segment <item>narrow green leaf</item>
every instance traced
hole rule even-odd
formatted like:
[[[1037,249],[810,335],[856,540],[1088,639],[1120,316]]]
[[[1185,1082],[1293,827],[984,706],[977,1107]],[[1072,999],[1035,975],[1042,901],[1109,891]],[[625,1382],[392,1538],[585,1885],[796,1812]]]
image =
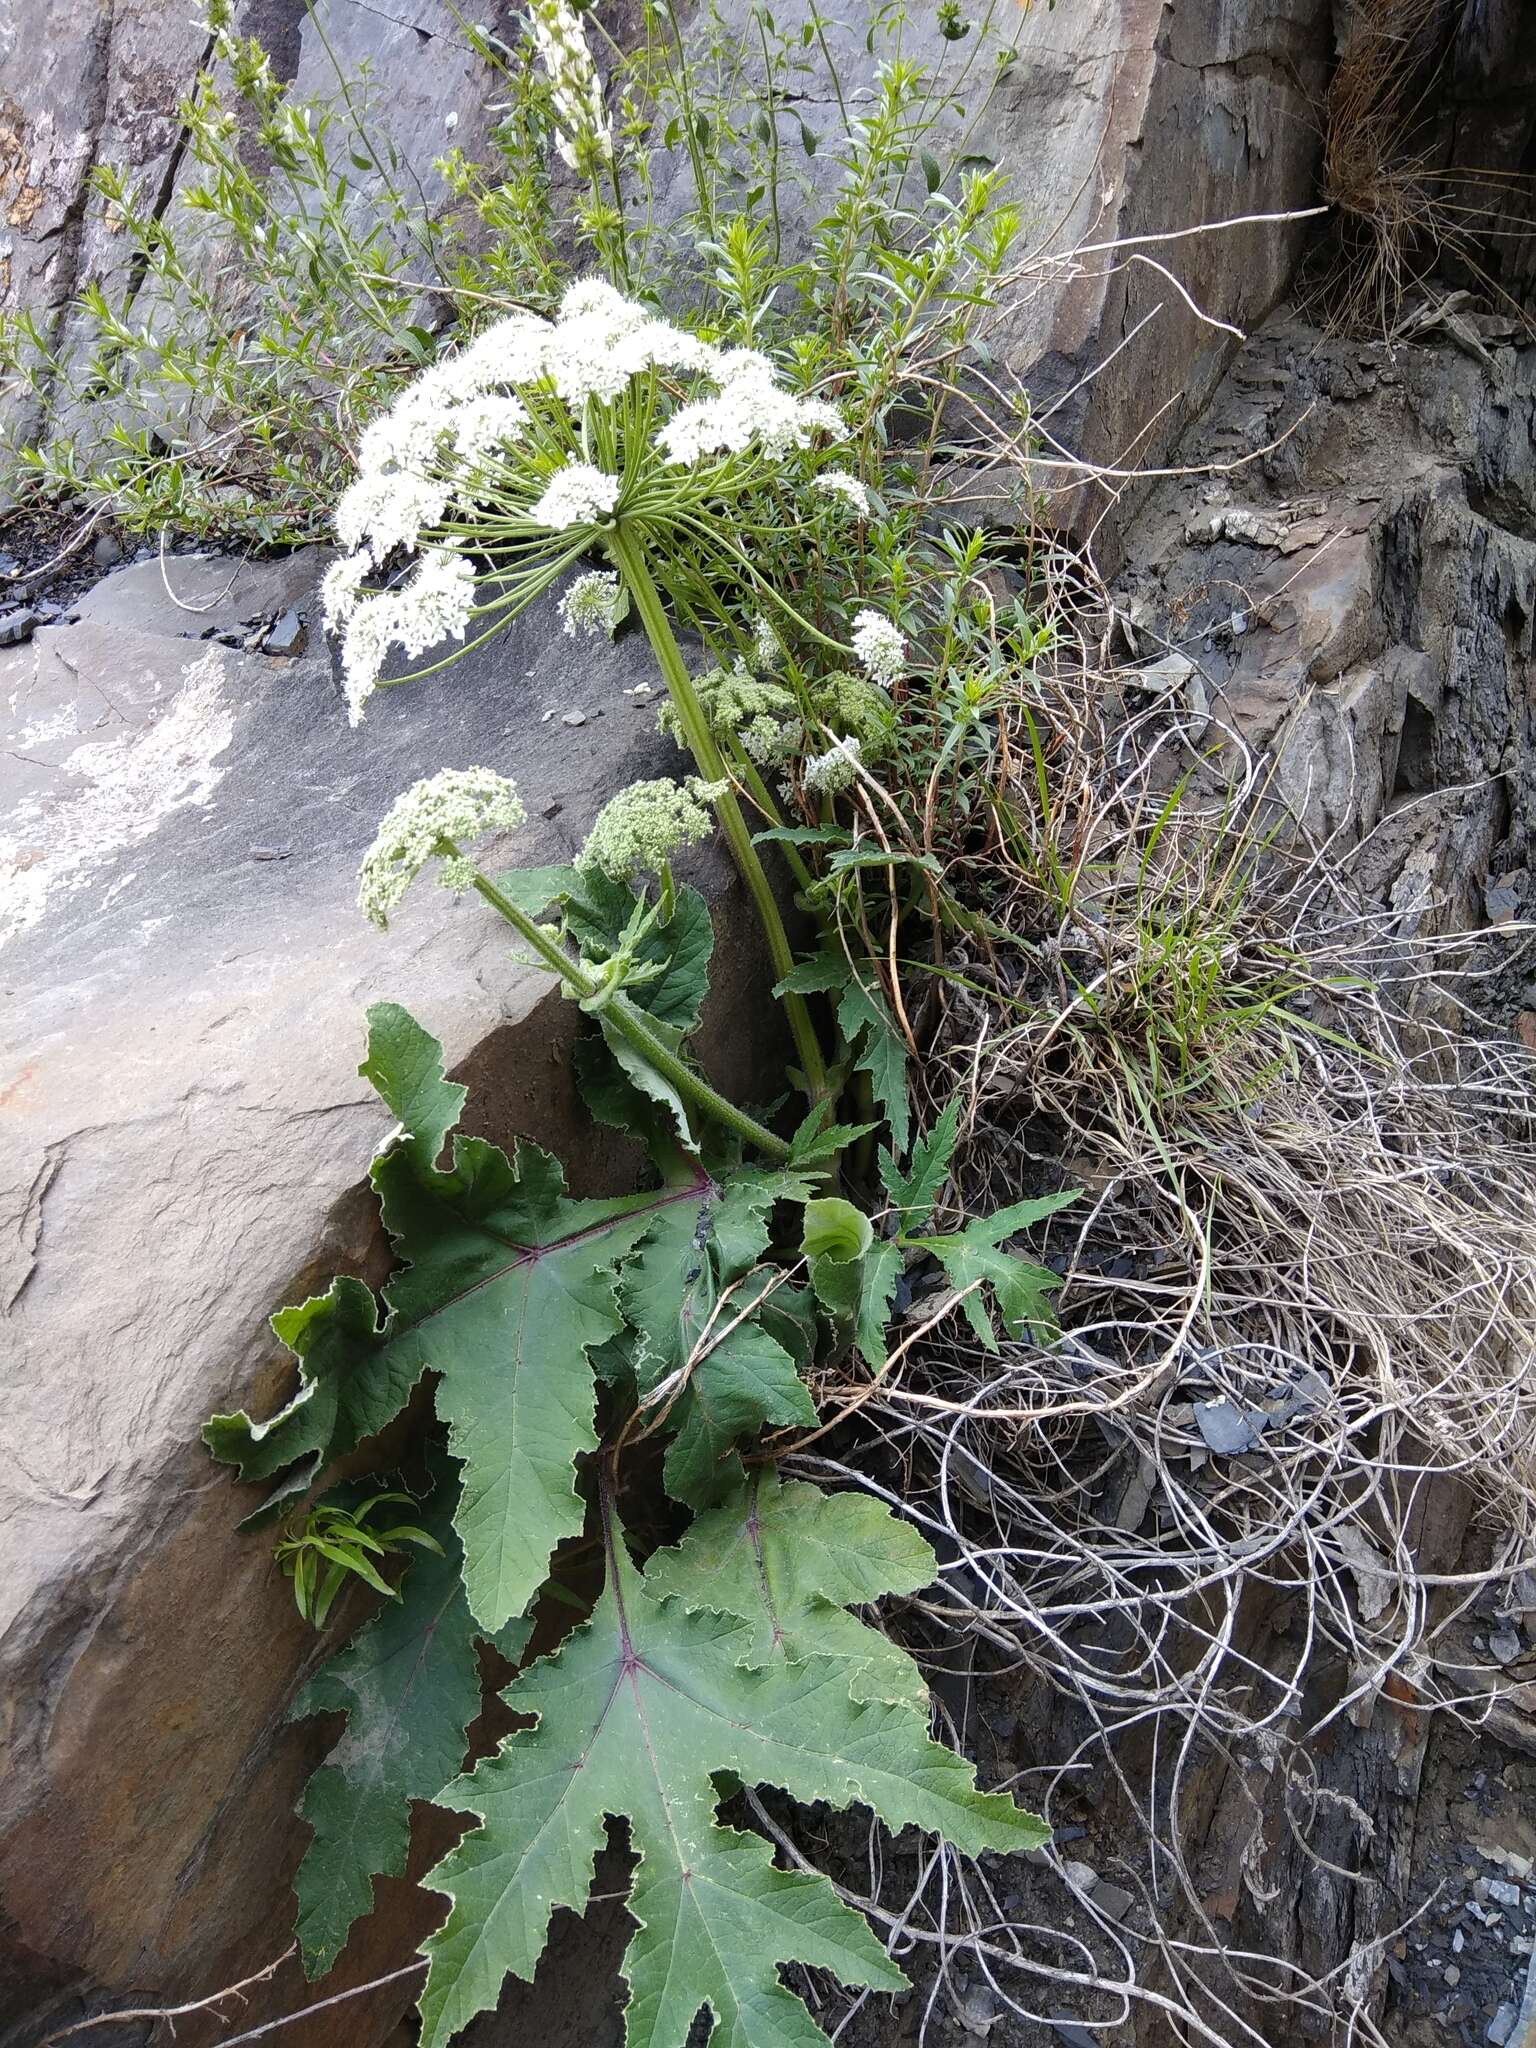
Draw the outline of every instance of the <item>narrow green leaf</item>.
[[[339,1955],[354,1921],[372,1909],[374,1878],[404,1873],[412,1799],[431,1799],[463,1764],[466,1728],[480,1711],[481,1695],[473,1623],[460,1579],[461,1551],[451,1523],[459,1489],[445,1458],[444,1475],[428,1510],[435,1552],[412,1563],[399,1602],[380,1610],[303,1690],[289,1713],[292,1720],[332,1711],[346,1713],[348,1724],[329,1757],[310,1779],[299,1811],[314,1833],[295,1880],[299,1903],[298,1930],[307,1975],[322,1976]],[[495,1638],[504,1655],[515,1656],[527,1639],[529,1624],[518,1619]]]

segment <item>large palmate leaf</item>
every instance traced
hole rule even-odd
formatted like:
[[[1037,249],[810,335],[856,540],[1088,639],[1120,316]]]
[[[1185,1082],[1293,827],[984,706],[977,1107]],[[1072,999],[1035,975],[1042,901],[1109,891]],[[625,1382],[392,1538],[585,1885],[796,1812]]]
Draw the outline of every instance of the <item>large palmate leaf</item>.
[[[421,2048],[438,2048],[498,1998],[506,1975],[532,1978],[556,1906],[584,1907],[608,1816],[626,1817],[639,1862],[629,1907],[639,1926],[626,1954],[628,2048],[683,2048],[696,2015],[706,2007],[729,2048],[813,2048],[825,2038],[801,2002],[779,1982],[778,1965],[794,1961],[825,1968],[847,1983],[895,1990],[903,1981],[865,1925],[822,1878],[775,1869],[767,1841],[719,1825],[717,1773],[837,1807],[865,1803],[896,1827],[911,1824],[941,1834],[964,1852],[1038,1847],[1046,1831],[1007,1796],[978,1792],[968,1764],[928,1739],[922,1719],[907,1706],[850,1698],[846,1663],[817,1656],[750,1669],[740,1661],[749,1634],[737,1619],[691,1612],[680,1599],[651,1600],[615,1529],[606,1525],[608,1584],[591,1621],[507,1688],[508,1705],[539,1720],[439,1797],[481,1821],[426,1880],[453,1900],[447,1923],[429,1939]]]
[[[1032,1261],[1002,1249],[1003,1241],[1078,1199],[1076,1190],[1015,1204],[984,1218],[973,1219],[958,1233],[906,1239],[907,1243],[936,1255],[952,1287],[965,1292],[961,1306],[978,1341],[990,1352],[999,1349],[996,1334],[978,1282],[990,1286],[1006,1336],[1020,1338],[1031,1326],[1049,1327],[1052,1321],[1049,1296],[1060,1284],[1057,1276]]]
[[[323,1765],[311,1776],[299,1811],[314,1833],[295,1879],[299,1939],[307,1975],[324,1975],[342,1950],[352,1923],[372,1909],[374,1877],[403,1874],[409,1842],[411,1800],[431,1800],[464,1763],[465,1730],[481,1708],[475,1625],[462,1589],[460,1546],[451,1523],[459,1489],[447,1459],[423,1525],[442,1545],[441,1555],[424,1552],[413,1561],[396,1601],[385,1605],[301,1692],[289,1713],[295,1719],[338,1709],[348,1716],[346,1728]],[[514,1658],[526,1644],[530,1624],[518,1618],[492,1639],[503,1654]]]
[[[212,1449],[251,1477],[268,1477],[296,1458],[304,1478],[397,1414],[425,1371],[438,1373],[437,1405],[465,1468],[458,1522],[470,1609],[490,1632],[523,1611],[559,1542],[580,1532],[583,1511],[575,1489],[575,1461],[596,1447],[591,1351],[622,1330],[615,1270],[673,1205],[697,1205],[708,1181],[610,1200],[570,1201],[559,1163],[536,1146],[519,1142],[512,1159],[481,1139],[458,1137],[448,1168],[434,1167],[444,1105],[441,1049],[402,1010],[385,1005],[371,1013],[367,1071],[396,1110],[416,1114],[419,1122],[374,1161],[372,1179],[403,1266],[385,1289],[382,1322],[360,1282],[340,1280],[327,1295],[273,1320],[300,1357],[300,1390],[283,1411],[264,1425],[241,1416],[215,1418],[204,1433]]]
[[[748,1625],[738,1655],[752,1668],[820,1656],[842,1663],[854,1699],[880,1699],[926,1709],[927,1686],[915,1662],[893,1641],[846,1610],[890,1593],[913,1592],[933,1581],[938,1566],[922,1535],[865,1494],[826,1494],[805,1482],[781,1482],[772,1468],[751,1475],[718,1507],[698,1517],[678,1547],[652,1556],[645,1570],[645,1589],[652,1598],[677,1598],[691,1610],[733,1615]]]

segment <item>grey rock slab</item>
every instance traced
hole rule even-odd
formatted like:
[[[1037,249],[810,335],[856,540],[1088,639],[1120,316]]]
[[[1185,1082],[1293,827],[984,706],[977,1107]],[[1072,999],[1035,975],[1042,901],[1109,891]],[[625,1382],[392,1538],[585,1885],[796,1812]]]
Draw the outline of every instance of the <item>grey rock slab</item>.
[[[274,1308],[319,1290],[337,1269],[380,1276],[384,1253],[362,1175],[389,1121],[356,1072],[370,1000],[402,1000],[439,1036],[471,1092],[471,1127],[503,1142],[523,1131],[563,1152],[580,1191],[624,1183],[634,1148],[582,1119],[568,1068],[577,1015],[523,966],[495,917],[421,879],[385,935],[355,910],[355,870],[385,807],[415,778],[444,766],[488,765],[516,777],[534,822],[490,853],[501,864],[566,860],[613,789],[681,762],[623,690],[652,671],[644,639],[581,649],[534,615],[451,670],[380,693],[354,732],[327,659],[280,662],[190,638],[152,563],[120,571],[83,600],[78,624],[46,628],[0,666],[8,782],[0,788],[0,869],[15,916],[0,955],[0,1691],[0,1915],[20,1962],[0,1975],[0,2033],[54,1997],[154,2004],[204,1995],[260,1966],[288,1938],[290,1876],[304,1837],[291,1809],[319,1737],[282,1719],[312,1649],[262,1540],[236,1531],[250,1498],[206,1459],[197,1430],[211,1408],[277,1406],[292,1376],[265,1323]],[[716,909],[718,946],[702,1054],[727,1089],[758,1095],[775,1018],[743,893],[713,855],[694,871]],[[168,567],[182,602],[213,597],[247,615],[306,595],[318,563],[249,565],[176,559]],[[358,1942],[376,1975],[407,1954],[439,1910],[398,1886]],[[347,2016],[357,2048],[387,2033],[411,1997],[404,1985]],[[305,2002],[296,1980],[254,1995],[248,2023]],[[576,699],[603,713],[577,734],[543,714]]]

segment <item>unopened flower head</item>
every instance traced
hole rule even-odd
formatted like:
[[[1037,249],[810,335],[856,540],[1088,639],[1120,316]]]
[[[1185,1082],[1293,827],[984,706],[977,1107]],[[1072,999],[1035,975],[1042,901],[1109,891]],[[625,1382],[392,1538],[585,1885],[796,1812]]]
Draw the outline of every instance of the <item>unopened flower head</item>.
[[[813,480],[812,488],[820,494],[844,502],[862,517],[867,517],[871,510],[871,503],[865,486],[855,477],[846,471],[833,470],[820,473]]]
[[[905,673],[907,651],[905,638],[896,626],[873,610],[864,609],[854,617],[852,632],[852,647],[866,673],[877,683],[890,686]]]
[[[805,789],[818,795],[833,795],[850,786],[855,778],[862,750],[857,737],[837,740],[828,751],[805,761],[802,773]]]
[[[888,749],[894,732],[895,714],[891,701],[882,687],[866,677],[847,671],[834,671],[811,690],[812,705],[820,719],[836,734],[858,739],[864,761],[878,760]]]
[[[613,152],[612,133],[601,84],[580,17],[568,0],[531,0],[529,22],[539,54],[550,81],[558,132],[556,146],[563,161],[573,170],[581,170],[594,154],[610,159]]]
[[[619,621],[623,598],[617,574],[609,571],[590,571],[576,578],[559,600],[558,610],[567,637],[612,635]]]
[[[408,788],[392,805],[359,869],[359,905],[370,919],[383,929],[418,873],[434,858],[441,862],[440,882],[455,891],[468,886],[474,872],[462,849],[492,832],[517,830],[527,816],[513,784],[490,769],[445,770]]]
[[[619,479],[581,461],[570,461],[550,479],[543,493],[529,510],[528,518],[536,524],[555,530],[599,524],[612,512],[618,496]]]
[[[786,686],[754,675],[740,659],[729,670],[719,666],[694,677],[694,690],[714,737],[722,738],[733,735],[741,739],[751,757],[764,762],[784,757],[790,735],[798,733],[797,700]],[[659,728],[681,746],[686,744],[686,736],[674,705],[669,701],[658,709]]]
[[[614,880],[627,881],[639,871],[657,872],[679,849],[706,839],[714,827],[710,803],[722,788],[691,776],[681,783],[659,780],[637,782],[613,798],[598,815],[576,861],[578,868],[599,871]]]

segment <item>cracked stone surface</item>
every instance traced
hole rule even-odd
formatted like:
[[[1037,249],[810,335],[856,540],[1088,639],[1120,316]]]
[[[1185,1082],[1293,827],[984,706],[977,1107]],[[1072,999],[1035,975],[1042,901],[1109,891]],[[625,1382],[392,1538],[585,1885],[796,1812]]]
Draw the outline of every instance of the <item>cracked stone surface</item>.
[[[548,977],[517,969],[495,919],[423,881],[382,935],[355,911],[352,874],[383,809],[415,776],[441,765],[492,764],[518,779],[533,822],[504,851],[520,863],[567,859],[613,788],[677,762],[649,707],[622,692],[651,673],[643,639],[581,649],[535,616],[451,671],[377,696],[360,731],[349,730],[328,659],[268,657],[202,638],[290,606],[313,613],[314,557],[259,565],[170,557],[171,601],[156,561],[118,571],[81,601],[78,618],[0,655],[0,866],[24,915],[0,949],[0,1695],[0,2037],[23,2044],[74,2015],[84,1994],[131,2002],[199,1996],[261,1965],[287,1941],[290,1875],[304,1840],[290,1809],[317,1750],[316,1728],[284,1728],[282,1713],[314,1649],[262,1544],[237,1533],[241,1496],[198,1447],[198,1425],[212,1407],[276,1405],[291,1376],[265,1318],[345,1270],[380,1276],[383,1251],[361,1177],[388,1120],[356,1073],[367,1002],[394,996],[438,1033],[472,1092],[473,1127],[503,1141],[523,1131],[563,1151],[581,1188],[611,1184],[633,1165],[623,1141],[582,1119],[567,1072],[574,1013],[548,996]],[[728,1086],[750,1094],[773,1014],[750,938],[751,916],[720,864],[703,864],[720,934],[704,1054]],[[396,1963],[435,1916],[422,1897],[397,1884],[326,1989]],[[388,2030],[409,1995],[402,1990],[349,2013],[349,2042]],[[305,1994],[286,1978],[250,2014],[294,2009]]]

